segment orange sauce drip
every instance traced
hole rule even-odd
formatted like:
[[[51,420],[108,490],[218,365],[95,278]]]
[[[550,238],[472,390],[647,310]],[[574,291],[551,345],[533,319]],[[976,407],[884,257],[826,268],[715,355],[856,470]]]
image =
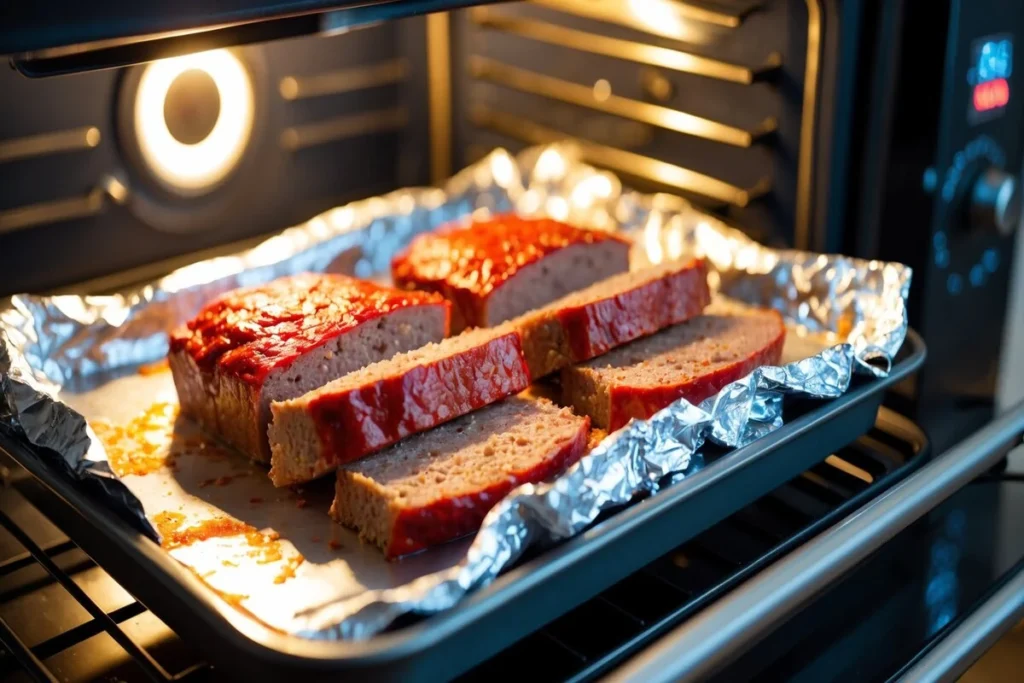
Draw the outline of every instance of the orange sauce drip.
[[[170,511],[165,511],[159,513],[154,516],[153,521],[160,535],[165,539],[170,535],[175,533],[185,521],[185,517],[182,513]]]
[[[227,448],[205,438],[200,434],[177,434],[176,429],[179,407],[175,404],[158,401],[124,425],[115,425],[103,420],[91,421],[90,425],[104,447],[111,467],[116,474],[123,477],[129,475],[144,476],[165,468],[176,469],[178,458],[183,455],[200,455],[214,459],[222,459],[230,456]],[[245,475],[239,474],[212,480],[208,483],[223,486],[230,482],[232,478]]]
[[[104,446],[111,467],[118,476],[135,475],[145,475],[164,467],[174,467],[174,459],[179,455],[168,448],[172,440],[174,423],[177,416],[177,405],[158,401],[122,427],[99,421],[90,424]]]
[[[169,361],[165,358],[149,364],[144,364],[138,368],[138,374],[145,376],[148,376],[164,372],[169,371]]]
[[[300,554],[296,554],[289,559],[279,574],[275,577],[274,582],[276,584],[282,584],[290,578],[294,578],[297,568],[304,562],[305,558]]]
[[[218,595],[230,605],[234,607],[239,607],[242,601],[248,599],[249,595],[236,594],[228,593],[220,591],[216,591]]]
[[[240,521],[224,517],[220,517],[203,521],[183,529],[179,528],[160,529],[163,540],[162,545],[166,550],[184,546],[214,538],[227,537],[251,533],[260,534],[253,527]]]
[[[254,549],[247,552],[248,557],[256,559],[257,564],[267,564],[279,561],[283,559],[283,555],[279,538],[279,534],[273,531],[265,533],[254,530],[246,533],[246,539],[249,546]]]

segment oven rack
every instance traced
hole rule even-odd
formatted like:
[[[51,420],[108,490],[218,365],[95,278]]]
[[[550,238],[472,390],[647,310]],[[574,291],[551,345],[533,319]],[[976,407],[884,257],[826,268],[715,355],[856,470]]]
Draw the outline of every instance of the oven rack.
[[[883,407],[872,430],[864,437],[692,540],[675,549],[461,677],[466,682],[493,678],[495,671],[512,672],[546,651],[556,664],[543,673],[552,679],[578,681],[594,678],[690,616],[916,469],[927,457],[927,443],[922,434],[907,421]],[[35,681],[81,680],[80,658],[95,659],[82,648],[99,650],[107,660],[102,673],[122,681],[195,682],[218,679],[218,672],[202,661],[192,649],[120,586],[45,518],[61,525],[72,523],[72,510],[22,470],[17,469],[0,505],[0,547],[8,551],[0,556],[0,642],[5,653],[0,654],[0,681],[19,670]],[[61,623],[43,637],[24,633],[33,595],[48,595],[48,609]],[[573,634],[597,619],[604,637],[584,645],[573,641]],[[139,621],[151,624],[140,636]]]

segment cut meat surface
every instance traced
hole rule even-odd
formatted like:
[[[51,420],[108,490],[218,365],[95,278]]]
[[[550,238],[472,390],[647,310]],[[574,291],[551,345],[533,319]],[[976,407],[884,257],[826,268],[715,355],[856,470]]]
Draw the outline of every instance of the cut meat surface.
[[[270,477],[279,486],[310,480],[413,434],[421,432],[524,390],[531,383],[517,332],[503,328],[484,328],[470,331],[363,368],[296,399],[274,403],[271,407],[273,416],[269,431],[272,452]]]
[[[745,376],[759,366],[779,363],[785,339],[785,326],[779,313],[773,310],[753,309],[743,312],[712,312],[624,346],[586,363],[564,369],[561,373],[563,400],[579,413],[590,416],[598,427],[613,431],[623,427],[631,418],[646,419],[682,397],[695,405],[713,395],[726,385]]]
[[[345,526],[358,530],[363,539],[380,547],[389,559],[404,555],[472,533],[479,528],[488,511],[517,485],[549,480],[577,461],[586,451],[590,421],[544,399],[531,399],[515,396],[401,442],[386,451],[339,469],[331,517]]]
[[[532,377],[537,379],[567,366],[594,358],[624,344],[699,315],[710,302],[706,265],[702,259],[670,262],[614,276],[561,299],[539,310],[520,317],[509,323],[522,334],[523,348]]]
[[[196,317],[170,335],[169,363],[182,411],[197,421],[207,430],[254,459],[265,462],[270,459],[267,431],[271,402],[298,396],[363,366],[444,338],[448,334],[449,304],[439,296],[384,287],[341,275],[301,274],[230,292],[208,303]]]
[[[406,250],[396,256],[392,263],[392,275],[397,286],[441,293],[454,304],[452,329],[457,332],[466,327],[490,327],[542,306],[570,293],[629,269],[631,242],[609,232],[584,229],[549,219],[531,219],[505,214],[483,221],[447,225],[415,238]]]

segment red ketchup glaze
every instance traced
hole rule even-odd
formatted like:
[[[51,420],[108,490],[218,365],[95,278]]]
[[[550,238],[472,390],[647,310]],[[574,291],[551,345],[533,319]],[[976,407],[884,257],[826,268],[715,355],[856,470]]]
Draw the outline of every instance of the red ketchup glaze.
[[[187,351],[201,369],[208,372],[216,370],[236,376],[252,385],[259,385],[273,368],[288,366],[296,358],[329,340],[362,324],[398,309],[410,306],[428,305],[451,306],[438,295],[394,289],[342,275],[305,273],[278,279],[265,284],[231,291],[208,303],[197,316],[171,335],[170,351]]]
[[[694,260],[691,265],[667,277],[654,280],[610,298],[560,310],[557,316],[566,334],[574,362],[581,362],[596,357],[616,347],[699,315],[710,302],[706,265],[702,260]]]
[[[309,402],[309,412],[316,426],[321,444],[321,462],[326,465],[342,464],[359,458],[415,433],[426,430],[523,390],[530,384],[530,376],[522,352],[519,334],[513,332],[495,338],[486,343],[426,364],[413,366],[403,373],[354,389],[336,393],[324,393]]]
[[[501,214],[485,220],[445,225],[432,232],[417,236],[407,248],[392,259],[392,274],[397,286],[420,288],[441,293],[454,302],[469,326],[483,326],[481,301],[520,270],[554,252],[569,246],[614,240],[629,243],[625,238],[604,231],[588,230],[550,219],[523,218],[513,214]]]
[[[695,405],[715,394],[728,384],[744,377],[759,366],[779,363],[785,341],[784,328],[777,338],[764,348],[753,353],[746,358],[725,365],[707,373],[673,385],[654,387],[612,387],[610,394],[611,408],[609,418],[609,433],[626,425],[631,418],[647,419],[672,403],[682,398]]]
[[[514,488],[524,483],[535,483],[546,480],[560,473],[577,461],[586,453],[590,421],[586,418],[584,425],[573,439],[561,447],[555,455],[530,469],[511,473],[505,481],[469,495],[439,500],[423,507],[402,510],[396,518],[392,531],[392,536],[386,550],[386,558],[392,559],[463,536],[478,530],[484,518],[491,508]]]

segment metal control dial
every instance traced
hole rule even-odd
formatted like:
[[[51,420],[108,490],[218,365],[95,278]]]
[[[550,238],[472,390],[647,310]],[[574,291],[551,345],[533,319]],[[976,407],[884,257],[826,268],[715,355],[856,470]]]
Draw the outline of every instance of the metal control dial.
[[[972,182],[968,199],[968,210],[971,229],[980,231],[993,232],[1003,236],[1010,236],[1017,227],[1021,218],[1021,190],[1019,180],[1013,175],[994,167],[988,167],[979,173]]]

